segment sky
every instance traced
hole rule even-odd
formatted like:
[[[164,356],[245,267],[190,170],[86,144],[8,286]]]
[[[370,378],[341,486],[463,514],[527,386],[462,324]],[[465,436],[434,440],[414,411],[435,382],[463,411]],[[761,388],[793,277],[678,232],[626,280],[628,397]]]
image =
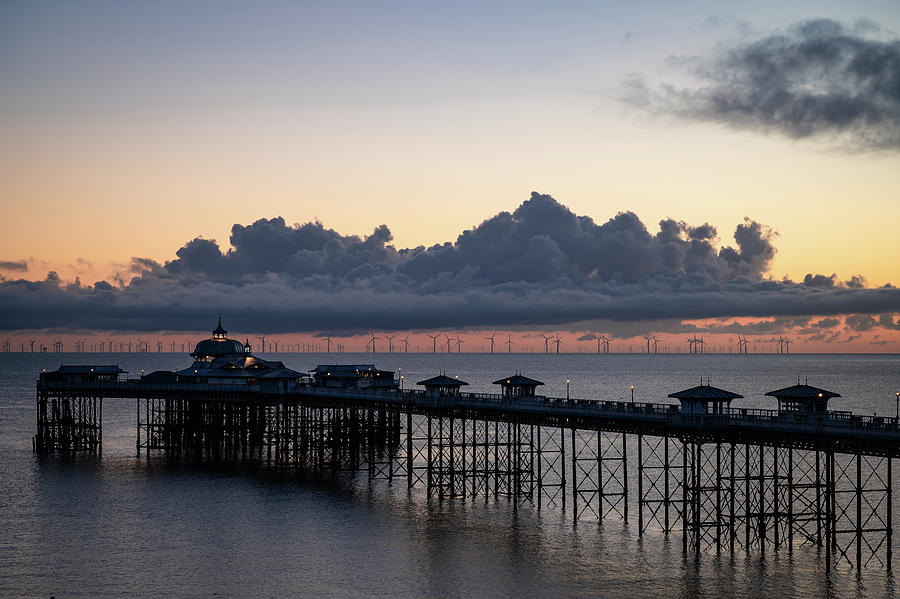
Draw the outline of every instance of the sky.
[[[719,336],[724,348],[736,334],[789,335],[808,350],[900,351],[897,329],[900,298],[885,285],[900,285],[900,201],[900,7],[894,2],[490,3],[242,3],[197,1],[192,3],[6,2],[0,4],[0,309],[0,330],[21,336],[132,331],[199,331],[198,321],[223,310],[244,331],[336,333],[359,341],[367,330],[412,331],[557,330],[605,331],[618,337],[655,333],[681,339],[691,330]]]

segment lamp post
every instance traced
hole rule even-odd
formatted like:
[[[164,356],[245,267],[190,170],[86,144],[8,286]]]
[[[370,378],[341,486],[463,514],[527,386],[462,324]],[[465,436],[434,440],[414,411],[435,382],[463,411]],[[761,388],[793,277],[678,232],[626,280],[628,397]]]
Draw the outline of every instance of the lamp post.
[[[403,390],[404,377],[402,374],[400,377],[400,387],[401,393]]]
[[[631,402],[633,405],[634,401],[634,391],[635,387],[634,385],[630,385],[631,397]]]
[[[895,418],[899,420],[900,420],[900,392],[895,392],[896,402],[896,414]]]
[[[568,378],[566,381],[566,398],[567,400],[570,398],[569,393],[570,381]]]

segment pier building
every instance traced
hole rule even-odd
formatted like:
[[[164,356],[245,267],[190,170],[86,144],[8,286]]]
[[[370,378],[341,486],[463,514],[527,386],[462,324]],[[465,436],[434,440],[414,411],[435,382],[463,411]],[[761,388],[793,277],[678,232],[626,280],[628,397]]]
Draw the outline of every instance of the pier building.
[[[266,360],[253,355],[250,344],[227,338],[227,331],[223,328],[220,315],[217,328],[212,331],[212,337],[199,342],[190,355],[195,359],[191,366],[175,372],[157,371],[147,376],[147,383],[178,383],[194,385],[222,385],[257,388],[262,391],[289,391],[294,389],[303,381],[304,375],[287,367],[280,361]]]
[[[372,364],[354,364],[333,365],[319,365],[311,371],[314,385],[318,387],[353,389],[393,389],[399,387],[392,371],[380,370]]]
[[[492,384],[500,385],[501,389],[501,395],[507,398],[530,397],[535,397],[537,386],[545,384],[542,382],[516,373],[516,374],[493,382]]]
[[[727,412],[733,399],[743,398],[742,395],[707,385],[703,385],[702,380],[700,385],[681,391],[669,394],[668,398],[680,399],[680,412],[684,414],[723,414]]]
[[[823,414],[827,412],[829,399],[842,396],[840,394],[808,385],[809,384],[799,384],[769,392],[764,395],[774,397],[778,400],[778,411],[785,413],[796,413]]]
[[[452,378],[443,374],[418,382],[417,385],[425,387],[425,395],[431,397],[447,397],[459,395],[461,386],[467,386],[468,383],[459,379],[460,377]]]

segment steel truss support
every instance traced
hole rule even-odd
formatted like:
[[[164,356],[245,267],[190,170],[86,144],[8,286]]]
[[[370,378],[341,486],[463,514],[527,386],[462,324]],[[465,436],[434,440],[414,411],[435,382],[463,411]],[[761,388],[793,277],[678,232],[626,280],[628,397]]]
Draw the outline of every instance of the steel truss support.
[[[687,471],[688,477],[681,493],[684,499],[682,523],[685,547],[693,548],[695,552],[714,547],[717,553],[722,551],[723,546],[734,547],[729,541],[734,538],[733,517],[734,502],[733,497],[734,482],[732,454],[729,446],[717,443],[704,444],[696,443],[686,443],[683,449],[684,453],[683,460],[689,467]]]
[[[466,452],[466,420],[450,417],[429,418],[428,475],[428,493],[441,499],[466,496],[466,470],[468,462]]]
[[[408,460],[405,454],[405,448],[400,442],[402,435],[400,412],[374,412],[375,417],[368,429],[368,467],[369,480],[384,479],[392,482],[395,476],[408,478],[407,470]]]
[[[484,420],[471,419],[468,423],[470,444],[470,457],[471,463],[469,471],[470,478],[469,483],[470,494],[472,498],[483,497],[487,500],[492,494],[492,488],[490,481],[492,471],[491,432],[495,423]]]
[[[80,451],[99,452],[102,447],[102,398],[72,394],[54,395],[39,392],[37,396],[37,431],[33,442],[35,451]]]
[[[825,465],[826,461],[823,452],[812,450],[781,449],[780,454],[783,467],[782,471],[786,473],[786,484],[779,487],[782,496],[779,501],[780,505],[785,506],[786,514],[780,521],[783,525],[780,538],[785,541],[790,552],[795,544],[822,546],[826,514],[825,507],[825,499],[827,490]]]
[[[138,420],[138,434],[137,451],[164,450],[177,454],[181,452],[183,444],[184,424],[184,404],[183,400],[148,398],[142,401],[137,400]],[[143,407],[143,417],[140,415]]]
[[[567,467],[566,454],[566,429],[545,427],[536,427],[536,446],[537,506],[540,510],[544,504],[566,508],[566,471]]]
[[[406,434],[407,482],[408,490],[418,486],[430,487],[431,470],[430,465],[430,450],[431,446],[429,441],[430,417],[406,413],[407,425]]]
[[[829,557],[855,566],[859,571],[873,562],[886,568],[891,569],[892,553],[891,545],[892,513],[892,460],[888,458],[855,454],[829,454],[829,531],[831,551]]]
[[[638,516],[639,530],[641,534],[651,526],[656,526],[667,534],[675,529],[682,516],[682,481],[680,464],[682,460],[681,454],[684,446],[675,439],[668,437],[650,437],[638,434]]]
[[[585,516],[601,521],[613,514],[627,521],[628,513],[627,434],[615,433],[572,429],[572,493],[573,517],[574,523]]]

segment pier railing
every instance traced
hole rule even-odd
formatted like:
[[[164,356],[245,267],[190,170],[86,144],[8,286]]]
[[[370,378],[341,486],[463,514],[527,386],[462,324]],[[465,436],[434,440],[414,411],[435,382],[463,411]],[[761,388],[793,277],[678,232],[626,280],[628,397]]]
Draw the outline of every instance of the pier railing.
[[[412,406],[419,408],[463,409],[563,417],[602,418],[649,423],[656,422],[674,426],[700,429],[723,428],[761,430],[786,433],[817,433],[900,442],[900,422],[897,418],[854,414],[847,411],[829,411],[821,414],[742,408],[728,408],[717,414],[682,414],[679,404],[618,401],[538,396],[516,397],[488,393],[468,392],[445,396],[435,396],[418,389],[380,389],[325,387],[299,385],[286,389],[268,389],[252,383],[239,385],[176,383],[165,384],[144,382],[140,377],[116,381],[85,383],[39,382],[39,387],[47,391],[82,393],[93,391],[108,397],[142,397],[148,394],[192,393],[242,395],[249,399],[268,400],[295,397],[311,397],[346,399]]]

